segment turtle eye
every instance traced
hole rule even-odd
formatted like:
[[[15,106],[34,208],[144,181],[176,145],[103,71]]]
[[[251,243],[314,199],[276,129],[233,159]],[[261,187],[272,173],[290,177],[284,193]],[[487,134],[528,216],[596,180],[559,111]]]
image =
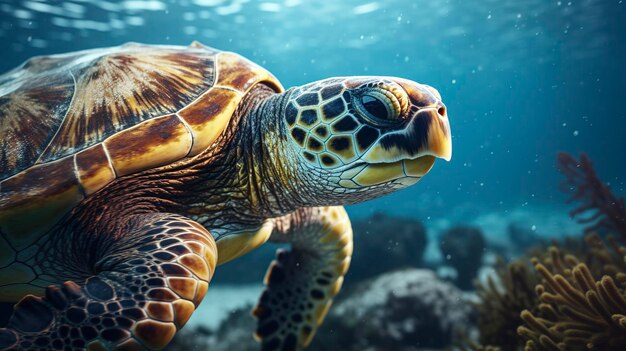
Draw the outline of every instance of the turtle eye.
[[[356,105],[359,112],[365,119],[374,124],[384,126],[395,125],[402,120],[398,118],[398,114],[395,110],[395,105],[390,96],[384,93],[376,91],[369,91],[360,96]]]
[[[370,95],[364,95],[361,99],[362,104],[367,113],[369,113],[372,117],[380,119],[389,119],[390,113],[386,104],[377,98]]]

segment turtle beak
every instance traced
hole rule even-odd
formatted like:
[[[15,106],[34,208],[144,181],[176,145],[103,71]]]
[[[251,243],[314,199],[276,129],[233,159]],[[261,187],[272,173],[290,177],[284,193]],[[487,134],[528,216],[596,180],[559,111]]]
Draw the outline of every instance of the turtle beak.
[[[419,153],[425,155],[430,155],[450,161],[452,154],[452,144],[449,120],[446,107],[442,100],[440,93],[433,87],[426,85],[395,77],[394,81],[398,84],[406,91],[412,105],[418,108],[418,112],[408,118],[412,118],[409,127],[413,127],[414,134],[422,139],[423,148]]]
[[[440,158],[450,161],[452,154],[452,144],[450,128],[446,107],[442,102],[440,94],[432,87],[400,78],[390,78],[404,89],[409,97],[410,113],[406,116],[407,122],[403,129],[383,135],[378,143],[363,156],[363,160],[369,163],[387,163],[402,160],[414,160],[428,156],[433,159]]]
[[[441,103],[437,106],[432,108],[426,108],[419,111],[413,119],[422,119],[421,124],[425,126],[425,133],[424,137],[426,141],[423,149],[419,154],[426,155],[430,155],[450,161],[452,156],[452,148],[450,128],[445,105]]]

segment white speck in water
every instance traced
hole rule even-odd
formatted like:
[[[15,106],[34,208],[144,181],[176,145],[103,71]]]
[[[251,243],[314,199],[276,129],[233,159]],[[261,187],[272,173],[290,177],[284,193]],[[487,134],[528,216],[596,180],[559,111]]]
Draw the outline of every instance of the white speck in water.
[[[193,26],[186,26],[183,28],[183,32],[188,35],[196,35],[198,32],[197,27]]]
[[[536,231],[536,225],[532,225],[531,228],[532,231]]]
[[[156,0],[128,0],[121,3],[123,7],[128,10],[144,10],[159,11],[166,10],[166,4],[160,1]]]
[[[125,20],[128,25],[133,26],[140,26],[144,25],[145,21],[143,17],[135,16],[130,16],[125,18]]]
[[[194,3],[199,6],[206,6],[210,7],[219,5],[225,1],[223,0],[193,0]]]
[[[68,11],[76,14],[77,15],[82,16],[86,11],[85,7],[82,5],[76,4],[69,2],[64,2],[63,4],[63,8]]]
[[[216,31],[209,29],[204,29],[202,32],[202,36],[209,38],[214,38],[218,36],[218,34]]]
[[[117,19],[114,18],[110,20],[110,28],[113,29],[122,29],[126,27],[126,25],[124,21]]]
[[[353,9],[353,13],[357,15],[359,15],[373,12],[379,9],[380,7],[378,3],[374,2],[370,3],[369,3],[357,6]]]
[[[293,7],[301,4],[301,1],[299,0],[286,0],[284,5],[287,7]]]
[[[31,12],[29,11],[18,9],[13,12],[14,17],[18,18],[19,19],[29,20],[30,19],[33,17]]]
[[[281,9],[281,5],[277,3],[268,2],[264,2],[264,3],[259,4],[259,10],[267,12],[279,12]]]
[[[451,82],[452,84],[456,84],[457,80],[455,79],[454,78]]]
[[[235,2],[231,4],[226,6],[221,6],[216,9],[216,12],[218,15],[225,16],[237,13],[241,11],[242,7],[241,3]]]
[[[579,135],[579,131],[577,130],[576,129],[573,133],[573,136],[578,136]]]
[[[44,48],[48,46],[48,45],[47,41],[40,39],[32,39],[30,42],[31,47],[38,48]]]

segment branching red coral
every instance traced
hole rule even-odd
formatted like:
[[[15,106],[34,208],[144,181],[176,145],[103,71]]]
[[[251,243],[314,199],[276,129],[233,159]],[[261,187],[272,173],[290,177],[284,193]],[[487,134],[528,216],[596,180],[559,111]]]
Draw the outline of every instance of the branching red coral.
[[[586,231],[592,231],[600,229],[606,229],[619,233],[626,239],[626,207],[623,198],[616,197],[608,186],[599,179],[587,154],[581,154],[579,161],[568,153],[559,153],[557,161],[557,167],[566,178],[561,184],[561,189],[571,195],[567,202],[580,202],[579,206],[570,212],[570,216],[576,219],[579,223],[588,225]]]

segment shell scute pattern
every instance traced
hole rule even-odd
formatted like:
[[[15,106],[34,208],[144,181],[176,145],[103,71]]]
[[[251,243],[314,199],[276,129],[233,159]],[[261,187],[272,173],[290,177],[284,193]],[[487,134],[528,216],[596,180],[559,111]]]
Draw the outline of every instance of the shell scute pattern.
[[[49,161],[103,141],[106,137],[143,121],[163,115],[176,112],[193,101],[212,86],[214,79],[214,61],[212,54],[193,51],[181,52],[168,49],[142,49],[138,47],[126,47],[127,51],[121,50],[102,55],[78,67],[70,69],[76,77],[76,94],[62,126],[42,157],[43,161]]]
[[[90,50],[76,53],[33,58],[18,68],[0,77],[0,130],[3,154],[0,169],[0,179],[16,174],[37,163],[50,162],[78,152],[98,143],[115,133],[147,120],[169,113],[173,113],[188,105],[209,89],[214,83],[214,57],[217,51],[175,47],[136,45]]]
[[[222,52],[194,43],[191,47],[157,46],[136,44],[37,58],[0,77],[0,150],[24,150],[0,156],[0,210],[0,229],[11,243],[24,233],[16,229],[27,216],[37,216],[43,211],[58,214],[65,213],[83,198],[97,191],[119,176],[164,165],[188,156],[194,156],[209,147],[222,132],[245,94],[257,83],[264,82],[280,93],[282,86],[269,72],[237,54]],[[42,225],[50,225],[57,221],[55,217],[41,220]],[[34,230],[29,241],[35,241],[40,233]],[[31,204],[33,198],[47,199]],[[24,113],[7,113],[18,110]]]
[[[35,163],[60,126],[71,101],[74,89],[72,76],[66,75],[44,74],[40,76],[35,76],[27,70],[9,72],[5,77],[0,77],[0,143],[7,146],[0,148],[0,179],[11,176]]]

